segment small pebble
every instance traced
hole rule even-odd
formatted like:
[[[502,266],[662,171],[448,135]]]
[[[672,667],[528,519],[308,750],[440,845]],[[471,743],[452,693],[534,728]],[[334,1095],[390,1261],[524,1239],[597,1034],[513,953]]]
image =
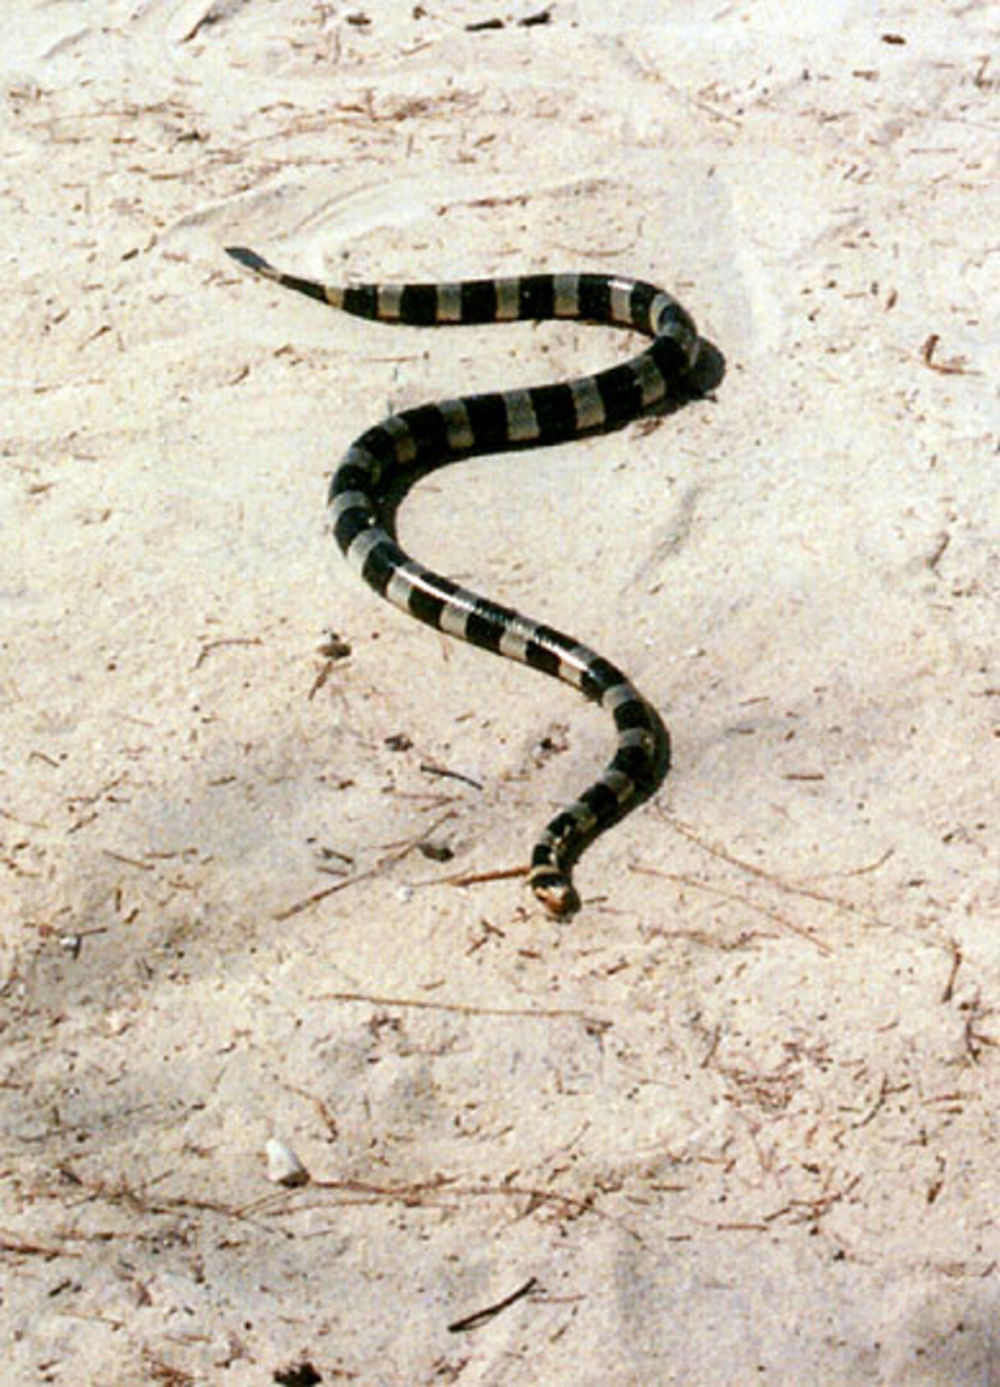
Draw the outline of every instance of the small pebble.
[[[417,844],[418,851],[426,858],[433,861],[442,863],[450,861],[454,856],[453,850],[445,844],[432,841],[425,841]]]
[[[311,1177],[294,1151],[283,1143],[275,1139],[271,1139],[266,1142],[267,1177],[270,1181],[288,1187],[300,1186],[308,1183]]]

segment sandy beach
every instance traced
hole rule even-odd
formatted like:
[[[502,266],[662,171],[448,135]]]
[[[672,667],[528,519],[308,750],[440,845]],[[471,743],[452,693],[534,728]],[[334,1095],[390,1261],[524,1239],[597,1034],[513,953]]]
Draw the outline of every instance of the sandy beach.
[[[0,353],[1,1000],[0,1327],[10,1383],[680,1385],[1000,1384],[1000,666],[997,6],[639,0],[423,3],[214,0],[9,1],[2,49],[3,337]],[[574,322],[422,330],[362,322],[240,272],[223,251],[235,243],[321,281],[433,280],[551,270],[609,271],[660,283],[688,307],[720,369],[714,387],[671,414],[573,444],[451,464],[415,485],[397,516],[403,546],[444,574],[577,636],[628,671],[671,729],[673,767],[655,796],[590,847],[574,875],[584,906],[569,924],[546,918],[519,877],[543,822],[591,781],[614,747],[608,716],[563,685],[434,633],[381,602],[345,566],[327,531],[325,485],[349,442],[388,412],[445,396],[567,378],[628,358],[641,339]]]

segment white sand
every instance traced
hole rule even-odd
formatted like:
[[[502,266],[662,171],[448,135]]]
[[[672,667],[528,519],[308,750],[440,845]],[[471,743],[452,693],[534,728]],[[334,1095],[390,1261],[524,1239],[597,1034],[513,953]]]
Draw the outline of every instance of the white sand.
[[[538,5],[209,0],[9,1],[4,11],[2,440],[3,974],[2,1344],[10,1383],[266,1383],[291,1365],[328,1383],[994,1383],[1000,1381],[1000,874],[997,869],[998,529],[997,65],[988,4],[556,1],[548,25],[518,26]],[[401,511],[401,539],[424,560],[575,633],[627,667],[672,727],[675,765],[658,796],[590,850],[576,872],[586,908],[565,928],[546,920],[512,878],[460,889],[438,879],[518,866],[552,807],[587,783],[613,742],[607,719],[561,686],[442,639],[381,604],[347,571],[325,531],[324,479],[351,437],[394,406],[466,389],[539,381],[622,359],[630,347],[612,332],[565,325],[424,333],[361,323],[240,275],[221,252],[236,241],[306,275],[417,278],[555,268],[615,269],[675,290],[727,362],[716,394],[666,419],[571,447],[450,467],[419,485]],[[289,1191],[266,1183],[268,1138],[294,1149],[317,1183]],[[531,1291],[476,1328],[447,1328],[535,1279]],[[329,664],[318,650],[328,629],[350,642],[351,659]],[[455,855],[435,863],[415,847],[425,839]]]

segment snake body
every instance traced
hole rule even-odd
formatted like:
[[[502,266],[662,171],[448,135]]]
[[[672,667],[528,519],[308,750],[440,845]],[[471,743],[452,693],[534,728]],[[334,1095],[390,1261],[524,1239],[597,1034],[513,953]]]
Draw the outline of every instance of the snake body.
[[[246,269],[353,315],[386,322],[424,326],[491,323],[516,320],[573,319],[628,328],[654,339],[645,351],[620,365],[563,383],[452,398],[393,413],[353,441],[333,475],[328,499],[334,536],[349,564],[378,594],[413,617],[441,631],[564,680],[609,711],[617,729],[617,750],[600,777],[549,822],[534,845],[527,879],[538,900],[553,917],[566,917],[580,905],[569,873],[582,848],[650,792],[668,755],[668,738],[659,717],[621,670],[571,637],[456,584],[409,557],[397,544],[385,519],[386,492],[404,469],[427,469],[454,459],[558,443],[619,427],[649,412],[673,393],[698,360],[699,337],[692,319],[669,293],[641,281],[599,274],[540,274],[449,283],[326,285],[278,271],[253,250],[230,246],[227,253]]]

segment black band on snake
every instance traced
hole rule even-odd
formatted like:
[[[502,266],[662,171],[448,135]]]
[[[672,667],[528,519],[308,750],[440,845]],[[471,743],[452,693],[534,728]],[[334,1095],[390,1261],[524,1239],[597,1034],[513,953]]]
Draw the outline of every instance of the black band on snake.
[[[227,253],[249,270],[356,316],[388,322],[424,326],[491,323],[517,320],[572,319],[629,328],[654,339],[648,350],[618,366],[561,384],[459,397],[401,411],[368,429],[349,448],[332,478],[328,497],[334,536],[351,567],[381,596],[421,622],[487,650],[521,662],[571,684],[612,714],[619,739],[614,757],[596,781],[546,825],[533,850],[528,881],[538,900],[555,918],[569,915],[580,905],[569,873],[582,848],[652,790],[668,744],[661,720],[625,675],[608,661],[570,637],[466,589],[408,557],[397,545],[384,517],[386,489],[404,468],[421,470],[459,458],[553,444],[621,426],[649,412],[675,392],[698,358],[699,340],[693,320],[669,294],[647,283],[592,273],[542,274],[451,283],[327,286],[277,271],[251,249],[230,247]]]

